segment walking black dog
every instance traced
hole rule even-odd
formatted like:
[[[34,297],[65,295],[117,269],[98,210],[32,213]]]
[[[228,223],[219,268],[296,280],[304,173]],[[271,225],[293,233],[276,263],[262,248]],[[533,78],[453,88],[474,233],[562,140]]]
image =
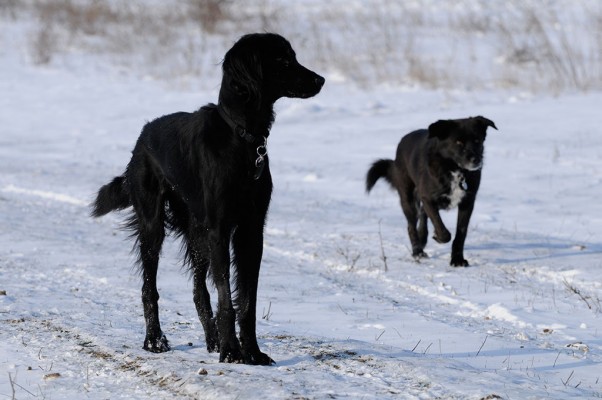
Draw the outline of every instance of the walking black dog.
[[[266,143],[274,117],[273,104],[281,97],[307,98],[318,94],[326,80],[299,64],[290,43],[276,33],[243,35],[226,54],[223,63],[223,77],[217,105],[210,104],[193,113],[179,112],[161,117],[145,125],[134,149],[132,157],[124,173],[99,190],[92,215],[98,217],[112,211],[134,206],[127,224],[137,241],[139,260],[143,279],[142,300],[146,325],[146,335],[143,348],[152,352],[164,352],[170,349],[168,342],[160,327],[156,278],[160,252],[167,228],[183,238],[184,257],[194,279],[193,299],[206,336],[206,345],[209,352],[220,351],[220,362],[268,365],[274,361],[259,349],[256,337],[256,307],[258,278],[263,249],[263,231],[272,190],[272,182],[266,148]],[[216,319],[213,314],[206,282],[208,271],[217,289],[218,301]],[[233,301],[230,283],[230,245],[232,249],[236,297]],[[235,334],[235,317],[239,318],[240,342]]]
[[[368,171],[366,181],[366,186],[368,193],[379,178],[384,177],[399,193],[402,209],[408,222],[408,231],[412,247],[412,255],[418,259],[428,256],[424,251],[428,237],[427,217],[431,220],[435,231],[433,239],[440,243],[448,243],[452,236],[443,223],[439,214],[439,209],[459,208],[455,238],[452,244],[451,266],[469,266],[463,252],[469,223],[481,178],[484,144],[487,127],[497,128],[491,120],[479,116],[470,118],[454,120],[440,120],[430,125],[428,130],[418,130],[410,133],[403,137],[398,145],[395,160],[383,159],[376,161]]]

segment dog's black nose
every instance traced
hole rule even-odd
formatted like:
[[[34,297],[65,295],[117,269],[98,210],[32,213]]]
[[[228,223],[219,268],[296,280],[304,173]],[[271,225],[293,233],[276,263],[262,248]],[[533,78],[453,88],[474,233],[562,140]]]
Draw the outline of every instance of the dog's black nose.
[[[324,84],[326,79],[318,75],[315,79],[315,82],[317,86],[321,88]]]

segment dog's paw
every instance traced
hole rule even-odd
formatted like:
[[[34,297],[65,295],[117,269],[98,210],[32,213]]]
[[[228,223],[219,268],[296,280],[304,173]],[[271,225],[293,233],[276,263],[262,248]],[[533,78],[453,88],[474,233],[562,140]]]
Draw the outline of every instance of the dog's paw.
[[[428,254],[426,253],[422,250],[414,250],[412,256],[416,261],[420,261],[421,259],[425,259],[429,258]]]
[[[462,257],[453,257],[450,263],[450,266],[457,267],[468,267],[469,265],[468,261]]]
[[[435,233],[433,237],[433,239],[437,242],[441,244],[447,243],[451,240],[451,236],[450,232],[446,229],[444,231]]]
[[[208,326],[205,331],[205,338],[207,351],[210,353],[215,353],[220,351],[219,338],[219,334],[215,322],[215,318],[209,321]]]
[[[219,352],[219,342],[218,340],[207,337],[206,340],[206,347],[208,352],[210,353],[214,353]]]
[[[234,340],[224,343],[220,344],[220,357],[218,361],[228,363],[245,363],[245,362],[238,340],[234,338]]]
[[[221,352],[220,350],[220,357],[219,362],[227,363],[240,364],[244,363],[244,360],[241,353],[234,350],[228,350],[230,351]]]
[[[269,357],[269,356],[264,353],[260,352],[255,352],[257,353],[249,353],[245,354],[244,358],[244,362],[245,364],[254,365],[262,365],[267,366],[276,364],[274,363],[276,362]]]
[[[158,338],[151,338],[147,337],[144,342],[143,349],[150,352],[157,353],[161,353],[165,352],[170,351],[170,347],[165,335],[162,335]]]

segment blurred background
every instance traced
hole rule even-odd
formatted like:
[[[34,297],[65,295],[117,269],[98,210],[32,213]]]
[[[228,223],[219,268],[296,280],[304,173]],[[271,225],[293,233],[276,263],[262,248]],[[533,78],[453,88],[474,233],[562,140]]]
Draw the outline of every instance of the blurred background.
[[[557,94],[561,92],[597,90],[602,88],[602,2],[597,0],[518,0],[512,1],[478,0],[332,0],[328,2],[313,0],[290,1],[278,0],[0,0],[0,57],[4,46],[18,46],[25,61],[41,65],[65,64],[73,67],[82,56],[98,58],[97,65],[173,84],[203,88],[216,88],[221,74],[219,66],[224,53],[238,37],[245,33],[267,31],[280,33],[291,41],[301,62],[326,74],[330,81],[348,82],[361,88],[396,86],[461,90],[510,89]]]

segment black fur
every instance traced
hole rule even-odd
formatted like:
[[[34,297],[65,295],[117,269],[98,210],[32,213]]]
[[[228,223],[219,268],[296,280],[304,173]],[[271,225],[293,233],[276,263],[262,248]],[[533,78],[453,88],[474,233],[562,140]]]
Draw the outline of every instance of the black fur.
[[[385,178],[399,193],[402,209],[408,222],[408,231],[412,247],[413,256],[418,259],[428,256],[424,251],[428,237],[427,218],[431,220],[435,231],[434,239],[442,244],[451,241],[451,235],[443,223],[439,214],[439,209],[449,209],[457,205],[459,209],[455,238],[452,244],[451,266],[469,266],[463,254],[464,244],[481,177],[484,143],[487,127],[497,128],[491,120],[480,116],[464,119],[452,120],[440,120],[430,125],[428,129],[411,132],[402,138],[398,146],[395,161],[386,159],[376,161],[368,171],[366,179],[366,188],[368,193],[380,177]],[[460,202],[454,205],[453,198]]]
[[[133,211],[127,224],[137,240],[139,260],[143,280],[142,297],[146,327],[145,349],[152,352],[166,352],[171,348],[160,327],[156,278],[160,252],[167,228],[182,237],[186,263],[192,272],[194,302],[205,333],[207,350],[220,352],[220,361],[267,365],[273,363],[270,357],[260,351],[256,337],[256,304],[258,279],[263,247],[263,231],[272,190],[272,184],[268,158],[264,146],[274,119],[273,104],[280,97],[306,98],[316,95],[324,84],[323,78],[299,64],[288,41],[276,34],[251,34],[242,37],[226,54],[223,63],[223,76],[218,105],[210,104],[192,113],[181,112],[161,117],[145,125],[135,147],[125,173],[100,189],[91,214],[96,217],[132,205]],[[206,283],[209,271],[218,292],[217,316],[213,314]],[[235,300],[230,285],[231,261],[235,272]],[[241,332],[238,340],[235,334],[235,316]]]

